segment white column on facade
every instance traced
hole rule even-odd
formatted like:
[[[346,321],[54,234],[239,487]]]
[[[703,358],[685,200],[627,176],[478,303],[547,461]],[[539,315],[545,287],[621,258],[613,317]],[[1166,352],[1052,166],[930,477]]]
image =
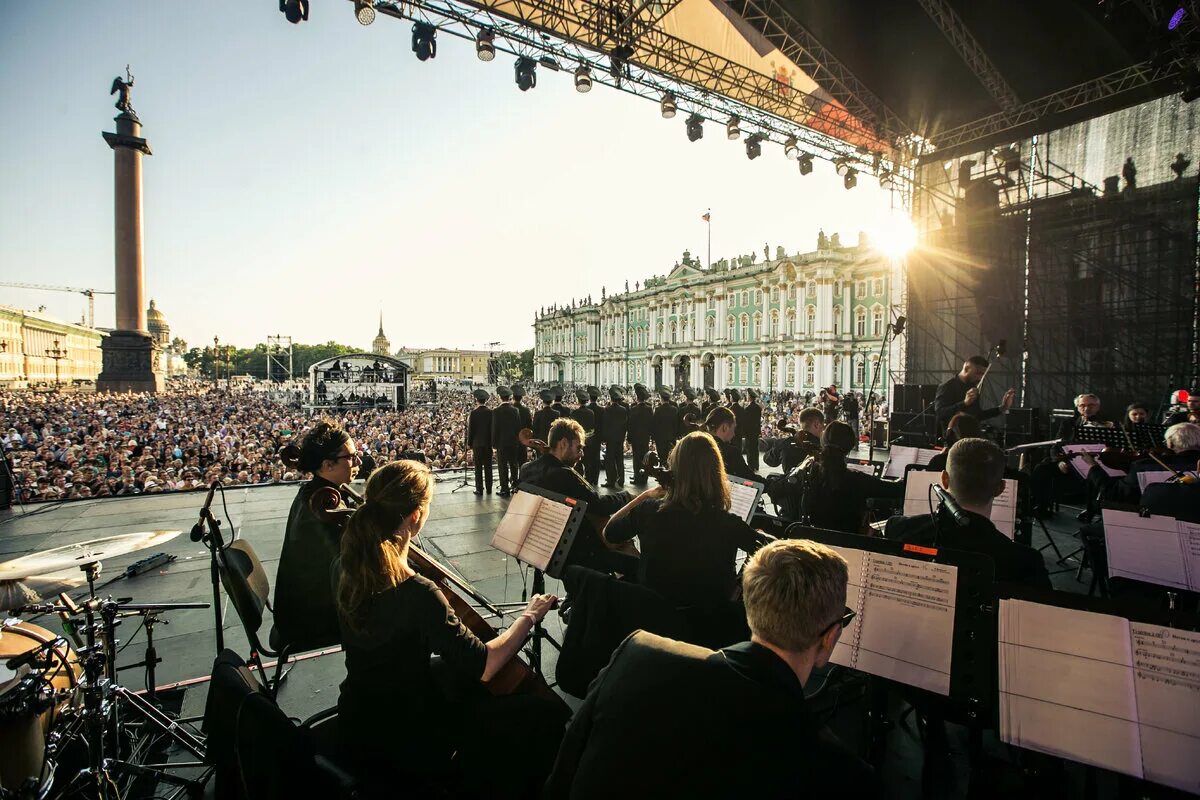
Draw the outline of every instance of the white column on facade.
[[[717,304],[717,312],[715,330],[715,341],[722,344],[725,340],[727,332],[727,320],[726,302],[727,292],[723,289],[718,289]]]
[[[777,370],[776,376],[775,389],[782,392],[786,387],[786,356],[782,355],[778,355],[775,359],[776,370]]]
[[[802,357],[797,353],[792,356],[794,372],[793,384],[792,389],[799,394],[803,378],[803,368]]]
[[[818,280],[816,289],[817,293],[816,302],[817,311],[815,329],[815,334],[819,336],[828,336],[832,335],[833,326],[832,322],[833,296],[833,283],[825,277]]]

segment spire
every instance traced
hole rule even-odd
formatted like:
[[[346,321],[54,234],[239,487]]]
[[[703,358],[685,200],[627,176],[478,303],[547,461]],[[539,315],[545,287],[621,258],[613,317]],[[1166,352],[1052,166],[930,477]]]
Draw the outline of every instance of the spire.
[[[382,324],[382,311],[380,311],[379,318],[379,327],[378,336],[382,337],[384,336]]]

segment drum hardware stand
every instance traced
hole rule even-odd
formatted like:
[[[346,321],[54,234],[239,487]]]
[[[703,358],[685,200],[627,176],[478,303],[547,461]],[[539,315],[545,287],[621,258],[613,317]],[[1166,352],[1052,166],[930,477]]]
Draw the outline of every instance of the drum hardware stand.
[[[95,597],[95,583],[102,571],[102,563],[99,561],[93,561],[80,565],[80,569],[85,575],[88,586],[88,597],[94,599]]]
[[[541,644],[544,640],[561,653],[561,644],[554,639],[542,626],[541,622],[537,622],[533,627],[526,649],[531,665],[536,673],[544,678],[544,674],[542,670],[542,655]],[[545,593],[545,577],[542,570],[533,568],[532,591],[533,595]],[[523,587],[522,594],[523,606],[527,601],[526,592]]]

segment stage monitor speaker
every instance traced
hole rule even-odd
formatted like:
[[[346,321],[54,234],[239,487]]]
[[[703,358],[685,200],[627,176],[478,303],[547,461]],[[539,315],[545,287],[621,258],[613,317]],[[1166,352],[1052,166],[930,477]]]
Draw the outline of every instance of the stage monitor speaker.
[[[1005,427],[1009,434],[1035,435],[1038,431],[1039,408],[1011,408],[1008,414]]]
[[[888,423],[883,420],[875,420],[873,424],[872,433],[873,443],[874,447],[879,448],[885,447],[887,444]]]

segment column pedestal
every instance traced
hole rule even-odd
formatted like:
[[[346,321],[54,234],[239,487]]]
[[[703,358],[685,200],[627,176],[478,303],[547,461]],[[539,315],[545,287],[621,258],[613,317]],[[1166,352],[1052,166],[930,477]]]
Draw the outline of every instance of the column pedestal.
[[[131,331],[112,331],[101,341],[102,357],[102,370],[97,380],[97,392],[158,392],[164,390],[164,379],[162,374],[155,371],[154,366],[158,360],[159,349],[150,335]]]

